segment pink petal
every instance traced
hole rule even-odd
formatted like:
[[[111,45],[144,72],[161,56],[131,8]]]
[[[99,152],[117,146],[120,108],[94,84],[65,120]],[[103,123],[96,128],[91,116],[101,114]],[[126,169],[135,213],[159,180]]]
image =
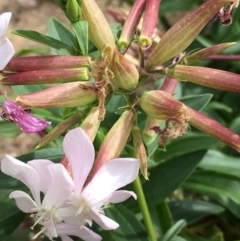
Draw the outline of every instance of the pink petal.
[[[58,234],[60,237],[64,237],[69,236],[69,235],[78,237],[82,239],[82,240],[89,241],[99,241],[102,239],[101,236],[100,236],[83,225],[82,227],[69,225],[65,223],[63,224],[61,224],[57,225]],[[68,240],[70,239],[66,239],[64,240]]]
[[[4,41],[8,26],[9,22],[11,18],[12,14],[11,12],[7,12],[0,15],[0,44]],[[1,53],[0,55],[1,57]]]
[[[14,198],[17,206],[20,210],[26,213],[32,213],[32,209],[37,208],[36,204],[28,194],[22,191],[15,191],[11,193],[10,192],[9,199]]]
[[[9,40],[9,39],[6,38],[5,41],[4,39],[0,45],[0,70],[3,70],[6,66],[13,56],[15,52],[12,44]]]
[[[73,239],[68,236],[60,235],[62,236],[60,236],[62,241],[73,241]]]
[[[59,207],[63,204],[70,195],[72,192],[74,188],[74,184],[72,179],[62,164],[51,164],[47,166],[47,167],[51,176],[51,180],[52,180],[44,198],[42,204],[43,208],[50,209],[52,206]]]
[[[46,193],[50,185],[51,181],[51,176],[50,174],[47,166],[50,164],[55,164],[51,161],[42,159],[37,160],[29,161],[27,164],[34,168],[38,174],[40,181],[41,179],[40,186],[40,190],[45,193]]]
[[[91,169],[94,161],[94,149],[93,145],[91,141],[84,131],[80,128],[78,127],[68,132],[65,137],[63,143],[63,147],[65,154],[71,165],[73,175],[73,179],[75,184],[75,191],[77,195],[80,195],[82,188]]]
[[[96,212],[91,212],[89,215],[94,221],[104,229],[107,230],[117,229],[119,226],[119,224],[111,219],[107,217],[106,216]]]
[[[111,196],[114,191],[134,181],[138,174],[139,168],[139,160],[132,158],[118,158],[107,162],[106,164],[101,167],[90,182],[84,189],[81,195],[87,199],[92,205],[102,202],[104,203],[109,196]]]
[[[38,207],[41,204],[40,199],[40,183],[38,175],[36,171],[30,166],[8,155],[6,155],[3,159],[1,164],[1,168],[2,172],[14,178],[19,180],[25,184],[30,190]]]
[[[43,130],[48,127],[51,123],[44,120],[36,117],[32,115],[23,109],[11,100],[5,100],[4,104],[3,105],[3,113],[4,113],[21,128],[21,130],[25,132],[26,133],[34,133],[39,132]]]
[[[118,191],[113,192],[112,196],[107,200],[111,203],[119,203],[124,201],[130,197],[132,196],[135,199],[137,199],[137,197],[135,193],[131,191],[120,190]]]

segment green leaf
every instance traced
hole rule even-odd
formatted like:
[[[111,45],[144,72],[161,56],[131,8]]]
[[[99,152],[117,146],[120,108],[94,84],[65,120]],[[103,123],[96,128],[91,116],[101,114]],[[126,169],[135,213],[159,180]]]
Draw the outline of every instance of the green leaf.
[[[205,134],[191,132],[193,133],[188,133],[183,136],[173,140],[172,139],[170,143],[166,145],[166,151],[162,149],[158,148],[155,152],[151,157],[151,159],[156,160],[154,161],[159,162],[163,160],[168,160],[174,157],[185,154],[195,151],[201,150],[208,149],[217,144],[218,142],[217,140]]]
[[[29,30],[12,30],[11,33],[28,39],[34,41],[48,46],[59,50],[67,50],[70,54],[74,54],[74,52],[72,48],[68,45],[58,40],[48,36],[35,31]]]
[[[46,85],[43,84],[39,85],[21,85],[11,86],[11,87],[13,91],[16,95],[27,94],[33,92],[39,91],[42,90],[48,86]]]
[[[6,137],[12,138],[17,136],[21,133],[22,133],[21,129],[15,124],[17,123],[2,121],[0,121],[0,135]]]
[[[198,151],[190,153],[180,156],[176,157],[170,160],[160,164],[152,170],[150,171],[149,180],[143,184],[143,188],[146,198],[148,204],[154,205],[160,202],[165,198],[171,194],[174,190],[178,188],[181,184],[192,172],[203,157],[207,151]]]
[[[118,204],[119,205],[116,205],[112,208],[105,209],[106,216],[112,219],[119,224],[119,228],[115,230],[109,232],[114,241],[124,241],[128,240],[135,241],[149,241],[145,230],[141,223],[138,220],[131,211],[122,205]]]
[[[81,51],[84,56],[88,56],[88,22],[86,21],[79,21],[77,22],[72,24],[73,29],[76,35]]]
[[[226,209],[218,205],[208,202],[197,200],[182,200],[180,201],[173,201],[169,203],[169,207],[171,211],[174,220],[176,221],[181,219],[185,219],[188,223],[194,222],[208,215],[213,214],[217,214],[222,212]]]
[[[187,188],[187,189],[202,193],[213,193],[227,196],[237,203],[239,203],[240,205],[240,178],[234,177],[234,176],[216,172],[212,171],[211,171],[199,170],[201,171],[196,171],[183,185],[183,187]]]
[[[225,155],[217,151],[213,150],[209,150],[202,160],[199,164],[198,167],[202,168],[203,169],[217,172],[227,174],[234,176],[239,177],[240,171],[240,158],[233,157]]]
[[[198,111],[202,110],[210,101],[213,96],[212,94],[200,94],[202,95],[197,95],[185,97],[181,99],[181,103],[182,102],[186,105]]]
[[[179,220],[173,227],[168,230],[160,240],[161,241],[171,241],[174,236],[176,236],[183,228],[186,224],[186,221],[184,220]]]
[[[48,27],[48,32],[49,36],[62,42],[71,47],[71,51],[65,50],[67,49],[62,49],[58,50],[54,48],[55,49],[50,49],[52,50],[52,54],[59,55],[78,55],[79,53],[78,49],[79,49],[77,40],[73,33],[63,24],[58,20],[54,18],[52,18],[49,20]]]

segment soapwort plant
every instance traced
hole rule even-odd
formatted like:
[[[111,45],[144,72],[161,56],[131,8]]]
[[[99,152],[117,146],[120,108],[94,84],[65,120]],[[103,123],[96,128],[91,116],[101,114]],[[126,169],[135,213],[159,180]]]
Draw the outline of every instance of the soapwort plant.
[[[1,179],[0,188],[3,193],[0,204],[3,209],[0,221],[1,230],[0,237],[4,240],[14,240],[14,230],[21,233],[24,228],[32,226],[31,237],[37,240],[60,238],[64,241],[75,240],[148,240],[236,240],[240,238],[236,227],[240,217],[240,164],[239,155],[240,149],[239,110],[240,75],[233,66],[218,64],[214,60],[231,61],[237,58],[239,39],[229,37],[232,30],[239,37],[239,0],[212,0],[183,2],[158,0],[135,0],[128,15],[118,9],[109,8],[109,12],[118,24],[110,26],[95,0],[54,0],[56,7],[60,7],[70,23],[71,30],[54,18],[50,18],[48,36],[32,30],[12,30],[13,34],[50,46],[50,53],[43,56],[23,56],[13,57],[14,51],[11,42],[4,36],[12,13],[3,13],[0,17],[0,83],[11,87],[14,94],[3,96],[0,130],[7,125],[18,129],[11,135],[16,136],[22,131],[26,133],[38,133],[42,138],[34,151],[16,159],[6,154],[1,163]],[[180,5],[193,8],[185,13],[180,12],[181,18],[172,25],[168,23],[167,9],[177,10]],[[227,113],[226,121],[234,118],[235,125],[228,125],[222,116]],[[226,98],[226,103],[221,103],[220,96],[230,93]],[[166,31],[157,29],[159,20]],[[216,39],[210,41],[209,36],[214,37],[216,31]],[[219,35],[224,36],[227,41],[222,41]],[[230,98],[235,97],[235,104]],[[16,210],[15,204],[22,212]]]

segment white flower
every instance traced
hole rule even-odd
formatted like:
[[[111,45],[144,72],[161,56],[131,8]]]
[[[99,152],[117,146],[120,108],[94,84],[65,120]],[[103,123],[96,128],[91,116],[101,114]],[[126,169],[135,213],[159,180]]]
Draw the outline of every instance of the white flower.
[[[7,30],[8,25],[12,14],[11,12],[7,12],[0,15],[0,70],[3,70],[13,56],[15,52],[13,46],[9,40],[5,37]]]
[[[73,226],[63,223],[64,210],[61,207],[72,192],[73,183],[71,178],[62,164],[55,164],[47,160],[36,160],[30,161],[26,164],[8,155],[2,160],[1,167],[2,172],[19,180],[25,184],[30,189],[33,199],[26,193],[22,191],[15,191],[10,194],[9,198],[14,198],[19,209],[26,213],[34,213],[31,215],[35,220],[33,227],[37,224],[43,225],[42,230],[36,234],[34,238],[38,237],[42,232],[51,239],[60,236],[63,241],[69,241],[72,239],[67,235],[75,235],[87,241],[97,241],[101,240],[101,237],[85,227],[80,228],[76,226]],[[40,191],[45,193],[43,200],[40,199]]]
[[[94,148],[89,138],[81,128],[77,128],[67,133],[64,139],[63,144],[64,151],[67,158],[71,165],[75,188],[74,192],[67,201],[67,203],[70,207],[68,208],[69,217],[64,218],[65,222],[72,224],[78,222],[79,226],[87,223],[91,225],[93,220],[103,228],[108,230],[111,229],[116,229],[119,225],[114,221],[104,215],[104,209],[109,202],[116,203],[121,202],[132,196],[136,198],[135,193],[128,191],[115,191],[118,189],[134,181],[138,174],[139,166],[139,160],[132,158],[119,158],[111,160],[104,164],[97,172],[89,183],[85,187],[84,185],[94,162]],[[78,220],[72,219],[75,214]]]

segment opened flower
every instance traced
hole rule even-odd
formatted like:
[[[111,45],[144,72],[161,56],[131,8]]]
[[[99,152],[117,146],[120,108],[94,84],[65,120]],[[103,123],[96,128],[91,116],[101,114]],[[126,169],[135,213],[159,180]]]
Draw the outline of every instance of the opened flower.
[[[9,198],[14,198],[19,209],[26,213],[34,213],[31,215],[35,221],[33,227],[37,224],[42,225],[42,229],[34,237],[34,239],[38,237],[42,233],[49,237],[51,240],[59,236],[61,237],[63,241],[71,241],[72,239],[67,236],[72,235],[77,236],[87,241],[97,241],[101,240],[101,237],[86,227],[78,227],[65,224],[63,218],[65,209],[61,207],[71,193],[73,184],[71,178],[62,164],[55,164],[47,160],[36,160],[30,161],[26,164],[8,155],[2,160],[1,168],[2,172],[19,180],[25,184],[30,189],[32,196],[22,191],[15,191],[10,194]],[[40,199],[40,191],[45,193],[43,200]]]
[[[20,127],[23,132],[28,133],[34,133],[39,132],[43,130],[48,127],[51,123],[44,120],[36,117],[31,114],[30,114],[28,110],[25,110],[19,106],[14,102],[10,100],[5,100],[4,104],[3,105],[3,110],[1,114],[0,112],[0,116],[5,120],[14,122]]]
[[[77,221],[80,226],[86,223],[91,225],[93,220],[103,228],[107,230],[112,229],[116,229],[119,225],[114,221],[104,215],[104,210],[109,202],[116,203],[122,202],[131,196],[136,197],[135,193],[128,191],[120,190],[122,191],[115,191],[118,189],[134,181],[138,174],[139,166],[139,160],[132,158],[119,158],[111,160],[104,164],[97,172],[89,183],[85,187],[84,185],[94,163],[94,148],[89,138],[80,127],[70,131],[65,137],[63,143],[64,152],[69,162],[70,162],[73,176],[74,187],[74,191],[70,197],[69,197],[67,202],[69,206],[68,211],[70,215],[78,217],[78,220],[72,219],[72,217],[64,219],[66,222],[72,224]]]
[[[3,70],[13,56],[15,52],[13,46],[9,40],[9,39],[5,37],[7,30],[8,25],[12,14],[11,12],[7,12],[0,15],[0,71]]]

